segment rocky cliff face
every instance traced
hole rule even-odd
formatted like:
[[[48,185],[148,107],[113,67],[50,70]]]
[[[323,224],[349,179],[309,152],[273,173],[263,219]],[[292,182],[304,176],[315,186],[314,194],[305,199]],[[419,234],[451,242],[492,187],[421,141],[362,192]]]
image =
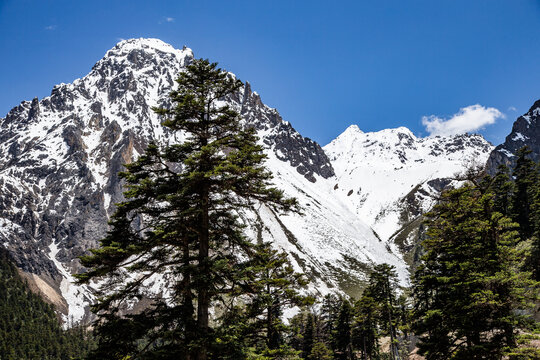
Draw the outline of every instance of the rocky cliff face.
[[[152,106],[169,106],[168,93],[173,89],[175,76],[194,58],[191,49],[178,50],[156,39],[133,39],[120,42],[100,60],[84,78],[54,87],[49,97],[23,102],[0,120],[0,243],[10,251],[19,267],[47,298],[57,305],[67,321],[81,322],[88,314],[88,304],[93,300],[92,287],[73,285],[71,274],[81,270],[77,257],[96,245],[106,232],[108,216],[114,211],[114,204],[122,200],[122,185],[117,175],[124,165],[140,155],[150,141],[168,142],[182,141],[182,135],[174,136],[161,126]],[[304,216],[292,214],[279,217],[263,206],[255,212],[244,215],[250,237],[263,237],[288,252],[297,269],[305,271],[313,280],[312,291],[357,291],[366,269],[374,263],[387,262],[396,265],[402,277],[406,276],[405,266],[400,256],[388,250],[386,244],[377,239],[372,230],[342,201],[332,193],[335,181],[334,169],[327,156],[317,143],[298,134],[275,110],[263,104],[260,97],[246,84],[236,95],[224,100],[240,112],[245,123],[256,128],[268,157],[267,165],[274,174],[276,185],[284,189],[288,195],[297,197],[304,208]],[[154,279],[148,291],[160,292],[167,279]]]
[[[537,100],[527,113],[517,118],[513,125],[511,133],[506,138],[504,143],[497,146],[490,155],[486,165],[487,170],[491,174],[496,173],[498,167],[503,164],[513,168],[515,154],[521,147],[528,146],[532,151],[531,158],[537,162],[540,160],[540,100]]]

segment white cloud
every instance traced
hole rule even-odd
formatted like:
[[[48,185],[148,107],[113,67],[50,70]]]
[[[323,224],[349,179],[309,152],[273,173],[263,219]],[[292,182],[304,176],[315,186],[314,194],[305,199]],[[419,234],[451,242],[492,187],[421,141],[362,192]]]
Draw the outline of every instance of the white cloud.
[[[513,106],[511,106],[507,109],[510,111],[514,111],[513,112],[517,111],[517,108]]]
[[[497,119],[504,118],[504,114],[497,109],[492,107],[487,108],[478,104],[461,108],[459,112],[446,119],[433,115],[422,117],[422,122],[430,136],[435,136],[439,135],[444,136],[473,132],[495,123]]]
[[[158,23],[158,24],[169,23],[171,23],[175,21],[175,18],[171,17],[166,17],[162,18]]]
[[[46,26],[45,29],[46,30],[54,30],[58,27],[55,25],[48,25],[50,26]]]

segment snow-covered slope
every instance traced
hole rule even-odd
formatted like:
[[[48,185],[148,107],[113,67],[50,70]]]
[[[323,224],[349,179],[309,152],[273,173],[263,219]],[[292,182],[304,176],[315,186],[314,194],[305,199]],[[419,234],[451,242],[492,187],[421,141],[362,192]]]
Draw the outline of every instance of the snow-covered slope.
[[[56,86],[49,97],[23,102],[8,113],[0,122],[0,243],[10,250],[18,265],[51,301],[55,302],[67,320],[80,321],[88,314],[87,307],[92,298],[92,288],[73,286],[70,274],[81,270],[77,257],[92,247],[106,234],[108,216],[114,211],[114,204],[122,200],[122,185],[117,175],[123,164],[137,157],[151,140],[165,142],[180,141],[160,125],[160,119],[150,110],[154,106],[169,106],[168,94],[175,85],[174,78],[194,57],[189,48],[178,50],[156,39],[133,39],[120,42],[101,59],[84,78]],[[406,276],[406,267],[400,256],[389,251],[357,213],[347,197],[336,197],[334,170],[325,153],[317,143],[298,134],[275,110],[263,104],[259,96],[246,84],[238,93],[225,100],[240,112],[246,124],[255,127],[269,157],[268,166],[275,175],[276,185],[286,190],[287,194],[298,198],[304,209],[304,215],[291,214],[280,218],[264,207],[244,216],[253,239],[259,235],[287,251],[292,262],[312,278],[312,290],[321,292],[336,291],[356,292],[366,270],[374,263],[386,262],[395,265],[404,280]],[[159,292],[163,286],[164,279],[155,279],[148,291]]]
[[[335,193],[338,198],[347,203],[351,210],[370,225],[383,240],[387,240],[403,226],[433,206],[432,196],[449,183],[454,175],[462,172],[469,166],[475,164],[484,165],[493,147],[479,135],[459,135],[447,137],[438,137],[418,138],[408,129],[404,127],[364,133],[356,125],[352,125],[328,145],[323,147],[332,164],[336,175]]]

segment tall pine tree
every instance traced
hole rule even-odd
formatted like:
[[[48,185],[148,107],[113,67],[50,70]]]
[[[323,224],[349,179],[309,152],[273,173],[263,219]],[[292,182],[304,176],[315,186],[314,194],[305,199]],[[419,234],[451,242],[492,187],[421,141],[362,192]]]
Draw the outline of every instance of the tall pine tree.
[[[279,211],[296,207],[296,200],[284,198],[282,192],[270,186],[271,174],[264,168],[262,148],[258,145],[254,129],[241,127],[238,112],[221,102],[239,90],[242,83],[207,60],[195,60],[177,78],[178,88],[170,94],[173,105],[172,109],[155,109],[166,118],[163,125],[187,139],[181,144],[152,144],[138,160],[126,166],[127,171],[121,174],[127,184],[126,201],[120,204],[110,223],[111,229],[99,248],[92,250],[92,255],[81,258],[88,271],[79,276],[79,281],[102,280],[100,301],[93,308],[100,316],[95,328],[101,342],[93,357],[113,359],[135,358],[205,360],[209,358],[220,359],[224,341],[234,341],[235,337],[219,338],[219,317],[210,321],[210,309],[219,303],[231,303],[231,297],[240,297],[251,290],[250,267],[244,264],[252,259],[256,250],[252,242],[243,235],[243,227],[238,219],[239,210],[252,208],[254,202],[265,204]],[[148,281],[163,276],[169,279],[169,286],[160,296],[149,299],[145,287]],[[150,306],[132,315],[123,315],[129,304],[143,297]],[[244,356],[240,350],[236,358]]]
[[[397,274],[394,267],[388,264],[383,263],[375,266],[369,278],[369,284],[365,292],[366,296],[372,298],[378,305],[378,322],[381,327],[390,338],[390,358],[394,360],[399,358],[399,349],[397,335],[397,329],[399,320],[396,293],[398,284],[397,279]]]

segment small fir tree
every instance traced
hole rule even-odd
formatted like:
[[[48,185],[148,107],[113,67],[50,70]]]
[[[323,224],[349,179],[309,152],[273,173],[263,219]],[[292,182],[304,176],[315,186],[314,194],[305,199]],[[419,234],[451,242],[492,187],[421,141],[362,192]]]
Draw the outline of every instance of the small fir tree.
[[[283,309],[296,307],[302,308],[313,303],[314,299],[301,293],[306,287],[307,281],[304,275],[295,272],[285,253],[272,248],[269,243],[264,243],[257,246],[257,250],[250,265],[251,277],[256,280],[249,284],[251,288],[245,304],[245,317],[246,324],[244,337],[250,343],[249,345],[259,349],[263,354],[267,349],[274,352],[278,350],[282,353],[290,347],[285,342],[285,333],[289,328],[283,321]]]
[[[380,264],[375,266],[370,276],[368,288],[366,290],[366,295],[372,298],[378,306],[378,322],[382,329],[390,338],[390,353],[391,359],[395,359],[399,357],[399,349],[397,335],[397,330],[399,319],[399,311],[397,307],[397,297],[396,293],[398,285],[397,276],[394,266],[387,264]]]
[[[538,173],[534,161],[530,159],[531,150],[527,147],[523,147],[516,152],[517,161],[513,173],[515,184],[515,189],[512,200],[512,219],[519,224],[519,231],[521,240],[529,239],[532,236],[534,228],[531,210],[536,188],[538,181]]]
[[[353,352],[352,348],[351,335],[353,316],[353,309],[350,303],[347,299],[343,299],[341,303],[341,307],[339,311],[333,336],[334,351],[336,359],[343,360],[349,360],[353,359]]]
[[[379,328],[378,324],[379,314],[379,305],[374,298],[369,295],[365,292],[361,298],[356,303],[354,308],[355,312],[355,317],[352,332],[352,343],[355,349],[359,349],[362,360],[371,360],[379,358]]]
[[[314,319],[313,315],[310,311],[307,316],[306,326],[305,327],[303,337],[302,356],[306,359],[311,355],[315,341]]]
[[[304,359],[311,360],[332,360],[333,358],[332,351],[322,342],[315,342],[309,355]]]

